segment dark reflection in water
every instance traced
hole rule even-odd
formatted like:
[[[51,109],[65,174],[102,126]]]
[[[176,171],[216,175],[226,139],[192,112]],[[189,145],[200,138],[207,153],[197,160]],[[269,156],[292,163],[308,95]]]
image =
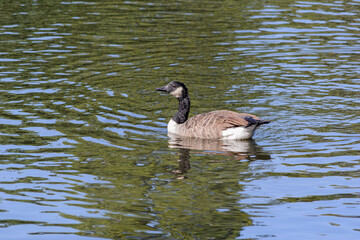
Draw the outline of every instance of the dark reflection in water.
[[[0,200],[0,234],[3,239],[209,239],[357,239],[360,228],[357,222],[359,209],[360,125],[359,1],[151,1],[73,1],[44,0],[40,1],[0,1]],[[172,100],[173,108],[153,91],[155,86],[162,86],[170,80],[182,80],[189,88],[192,99],[192,114],[222,109],[251,113],[273,121],[271,125],[262,127],[255,137],[255,141],[231,142],[167,138],[166,125],[177,102]]]
[[[190,149],[184,148],[180,148],[179,151],[179,170],[175,171],[174,172],[174,173],[179,174],[183,174],[187,172],[190,168]],[[180,176],[179,178],[181,178]]]
[[[246,140],[228,140],[206,139],[202,139],[183,137],[175,135],[169,134],[170,139],[169,142],[169,148],[188,149],[199,150],[203,152],[207,152],[210,154],[220,154],[232,156],[238,156],[239,160],[244,159],[252,159],[269,160],[271,155],[264,155],[260,147],[256,143],[254,139]]]
[[[207,154],[211,156],[225,156],[232,157],[232,159],[240,161],[245,160],[269,160],[271,159],[270,155],[263,152],[260,147],[257,146],[255,140],[227,140],[205,139],[190,138],[169,134],[170,139],[169,142],[169,148],[173,148],[178,149],[179,160],[179,169],[172,172],[178,174],[182,174],[182,176],[178,177],[180,179],[190,168],[190,162],[191,157],[190,152],[192,150],[197,150],[198,155],[200,153],[204,155]]]

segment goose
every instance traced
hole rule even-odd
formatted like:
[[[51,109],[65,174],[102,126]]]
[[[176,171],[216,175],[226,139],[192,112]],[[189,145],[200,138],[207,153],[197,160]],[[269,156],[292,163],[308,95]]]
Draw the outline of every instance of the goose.
[[[239,113],[227,110],[218,110],[200,114],[198,114],[190,118],[188,118],[190,110],[190,99],[188,94],[188,90],[184,83],[177,81],[172,81],[165,86],[155,90],[168,93],[177,98],[179,102],[178,110],[168,123],[167,129],[169,134],[195,138],[206,139],[240,140],[243,140],[252,138],[257,128],[261,125],[270,123],[270,121],[262,120],[258,117],[254,115],[245,113]]]

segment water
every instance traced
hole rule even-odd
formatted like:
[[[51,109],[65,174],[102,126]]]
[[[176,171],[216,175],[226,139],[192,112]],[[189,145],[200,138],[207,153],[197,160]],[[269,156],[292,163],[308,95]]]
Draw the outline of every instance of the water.
[[[344,1],[190,1],[34,1],[1,1],[0,38],[1,85],[0,148],[0,233],[3,239],[189,239],[356,239],[360,236],[359,208],[360,200],[359,170],[360,162],[360,63],[359,58],[360,2],[356,0]],[[187,83],[192,101],[191,114],[221,109],[252,113],[273,122],[258,130],[254,141],[230,142],[168,138],[166,131],[167,122],[176,108],[176,99],[154,91],[172,79]]]

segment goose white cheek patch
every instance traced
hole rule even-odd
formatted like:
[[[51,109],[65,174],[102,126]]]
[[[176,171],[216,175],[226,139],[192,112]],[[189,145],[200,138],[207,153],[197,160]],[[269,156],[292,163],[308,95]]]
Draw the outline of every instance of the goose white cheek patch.
[[[180,87],[178,88],[174,91],[170,93],[172,95],[177,98],[181,97],[183,89],[183,87]]]

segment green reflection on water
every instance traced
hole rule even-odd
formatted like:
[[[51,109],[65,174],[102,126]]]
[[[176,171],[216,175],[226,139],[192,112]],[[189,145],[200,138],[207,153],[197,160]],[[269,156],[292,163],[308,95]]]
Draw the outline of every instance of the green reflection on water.
[[[176,238],[201,236],[203,238],[210,238],[216,236],[221,236],[231,238],[238,236],[240,230],[244,227],[253,224],[247,214],[241,211],[241,207],[237,203],[242,187],[239,183],[239,174],[248,171],[248,162],[224,161],[224,157],[209,156],[207,162],[201,157],[194,156],[190,159],[181,159],[185,156],[170,153],[160,156],[158,152],[164,151],[167,146],[152,146],[153,155],[146,153],[147,149],[143,150],[139,149],[136,154],[126,155],[120,151],[110,151],[93,147],[87,148],[86,153],[76,155],[84,155],[84,159],[73,163],[73,167],[83,173],[93,174],[107,180],[109,184],[90,184],[83,187],[76,187],[74,190],[88,193],[89,204],[82,203],[77,206],[92,209],[105,209],[110,213],[106,213],[103,219],[82,218],[75,215],[65,215],[63,216],[83,222],[79,228],[92,231],[95,236],[111,238],[122,238],[137,232],[138,236],[166,236]],[[181,161],[190,161],[191,168],[202,169],[202,172],[189,172],[184,175],[185,179],[179,178],[178,165],[177,160],[179,156]],[[100,151],[101,159],[89,159],[89,155],[99,156]]]

